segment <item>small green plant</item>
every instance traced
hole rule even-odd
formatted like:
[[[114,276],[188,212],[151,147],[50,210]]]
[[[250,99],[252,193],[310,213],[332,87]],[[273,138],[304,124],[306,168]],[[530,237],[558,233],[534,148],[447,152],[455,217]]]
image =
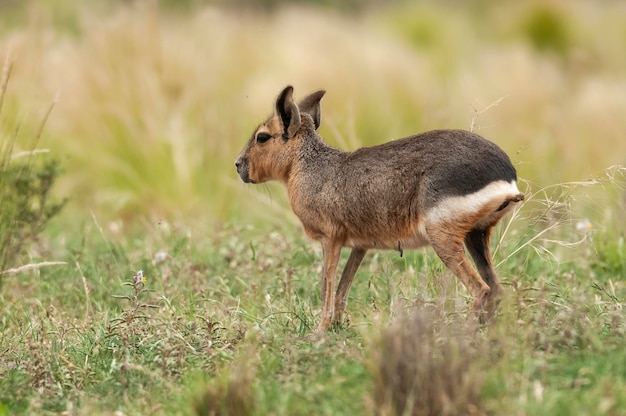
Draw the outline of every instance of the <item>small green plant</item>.
[[[58,162],[54,160],[46,160],[41,163],[25,163],[18,161],[5,161],[0,167],[0,203],[2,207],[0,211],[0,246],[2,250],[2,256],[0,262],[0,270],[4,270],[13,265],[27,243],[35,239],[52,217],[59,213],[65,203],[51,201],[49,197],[50,191],[60,171]]]
[[[2,273],[15,264],[29,243],[35,240],[51,219],[60,212],[66,201],[55,201],[50,195],[51,190],[61,171],[59,161],[52,159],[38,156],[41,151],[35,150],[25,152],[13,153],[19,133],[6,134],[3,124],[0,124],[0,287]],[[2,106],[7,88],[10,71],[10,64],[5,64],[0,83],[0,115],[2,115]],[[50,111],[48,111],[43,120],[36,137],[35,146],[38,141]]]
[[[122,326],[129,327],[137,320],[146,320],[150,318],[149,316],[141,312],[148,309],[158,309],[159,306],[143,302],[141,299],[145,293],[155,291],[144,286],[147,279],[143,274],[143,270],[139,270],[133,273],[133,276],[131,281],[123,283],[123,285],[132,287],[133,293],[129,295],[113,295],[112,297],[116,299],[123,299],[128,300],[130,304],[128,308],[125,309],[121,317],[111,320],[112,324],[110,328],[111,333],[117,332]]]
[[[541,51],[550,51],[558,53],[565,53],[570,45],[571,37],[567,23],[567,18],[562,11],[549,6],[543,5],[532,10],[525,20],[523,29],[524,33],[535,48]]]

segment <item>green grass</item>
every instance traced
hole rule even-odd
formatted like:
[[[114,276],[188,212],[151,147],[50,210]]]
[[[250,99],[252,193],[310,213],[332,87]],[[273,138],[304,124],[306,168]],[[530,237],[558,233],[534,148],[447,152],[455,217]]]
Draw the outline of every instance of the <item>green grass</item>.
[[[320,251],[293,229],[269,234],[250,227],[190,228],[151,224],[120,230],[101,229],[95,218],[66,229],[52,228],[40,243],[40,250],[68,263],[6,276],[0,299],[2,310],[0,348],[0,401],[10,414],[51,414],[72,409],[76,414],[123,412],[127,414],[207,414],[211,408],[225,414],[363,414],[390,409],[375,399],[384,385],[377,381],[391,356],[403,360],[403,355],[380,355],[383,340],[404,339],[434,345],[417,362],[431,362],[429,381],[437,373],[450,379],[460,370],[475,391],[472,409],[489,414],[618,414],[626,410],[625,354],[621,347],[626,329],[621,319],[625,289],[622,276],[602,271],[607,260],[596,252],[619,236],[600,231],[573,249],[577,260],[557,264],[538,256],[529,242],[538,234],[522,234],[518,224],[502,244],[504,251],[522,245],[521,251],[507,258],[499,268],[507,289],[496,324],[461,338],[468,298],[466,293],[430,251],[408,252],[400,259],[396,253],[381,252],[368,256],[357,276],[349,301],[350,324],[320,337],[312,335],[320,308],[318,278]],[[453,352],[461,339],[472,340],[457,355],[464,360],[452,367],[435,358],[443,343],[450,343]],[[428,310],[427,328],[400,335],[387,325],[398,321],[401,328],[411,327],[405,318]],[[143,268],[147,281],[133,286],[133,271]]]

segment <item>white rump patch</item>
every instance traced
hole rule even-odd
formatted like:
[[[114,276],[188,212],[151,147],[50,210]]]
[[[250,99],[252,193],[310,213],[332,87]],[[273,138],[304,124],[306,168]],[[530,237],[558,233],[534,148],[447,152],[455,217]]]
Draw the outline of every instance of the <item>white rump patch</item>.
[[[454,220],[460,217],[477,213],[487,205],[492,204],[498,204],[494,207],[494,211],[509,198],[512,198],[520,193],[516,185],[516,181],[507,182],[503,180],[491,183],[478,191],[471,194],[460,196],[453,196],[444,199],[426,213],[425,218],[427,222],[436,223],[447,221]],[[497,213],[498,217],[504,215],[515,203],[510,203],[507,207]]]

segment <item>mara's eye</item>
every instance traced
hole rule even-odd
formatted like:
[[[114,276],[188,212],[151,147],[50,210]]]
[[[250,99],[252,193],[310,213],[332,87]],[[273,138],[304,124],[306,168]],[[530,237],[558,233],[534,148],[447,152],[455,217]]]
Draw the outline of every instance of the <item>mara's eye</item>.
[[[259,133],[256,138],[257,143],[264,143],[273,137],[270,134],[266,133]]]

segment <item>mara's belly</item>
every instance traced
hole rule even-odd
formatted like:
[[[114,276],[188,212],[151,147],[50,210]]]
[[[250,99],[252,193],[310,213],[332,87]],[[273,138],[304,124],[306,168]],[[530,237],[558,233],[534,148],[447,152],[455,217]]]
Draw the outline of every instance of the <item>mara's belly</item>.
[[[369,236],[355,235],[349,235],[345,241],[344,246],[353,248],[374,249],[387,249],[401,251],[409,249],[415,249],[426,246],[430,244],[427,234],[421,223],[414,231],[407,235],[373,235]]]

